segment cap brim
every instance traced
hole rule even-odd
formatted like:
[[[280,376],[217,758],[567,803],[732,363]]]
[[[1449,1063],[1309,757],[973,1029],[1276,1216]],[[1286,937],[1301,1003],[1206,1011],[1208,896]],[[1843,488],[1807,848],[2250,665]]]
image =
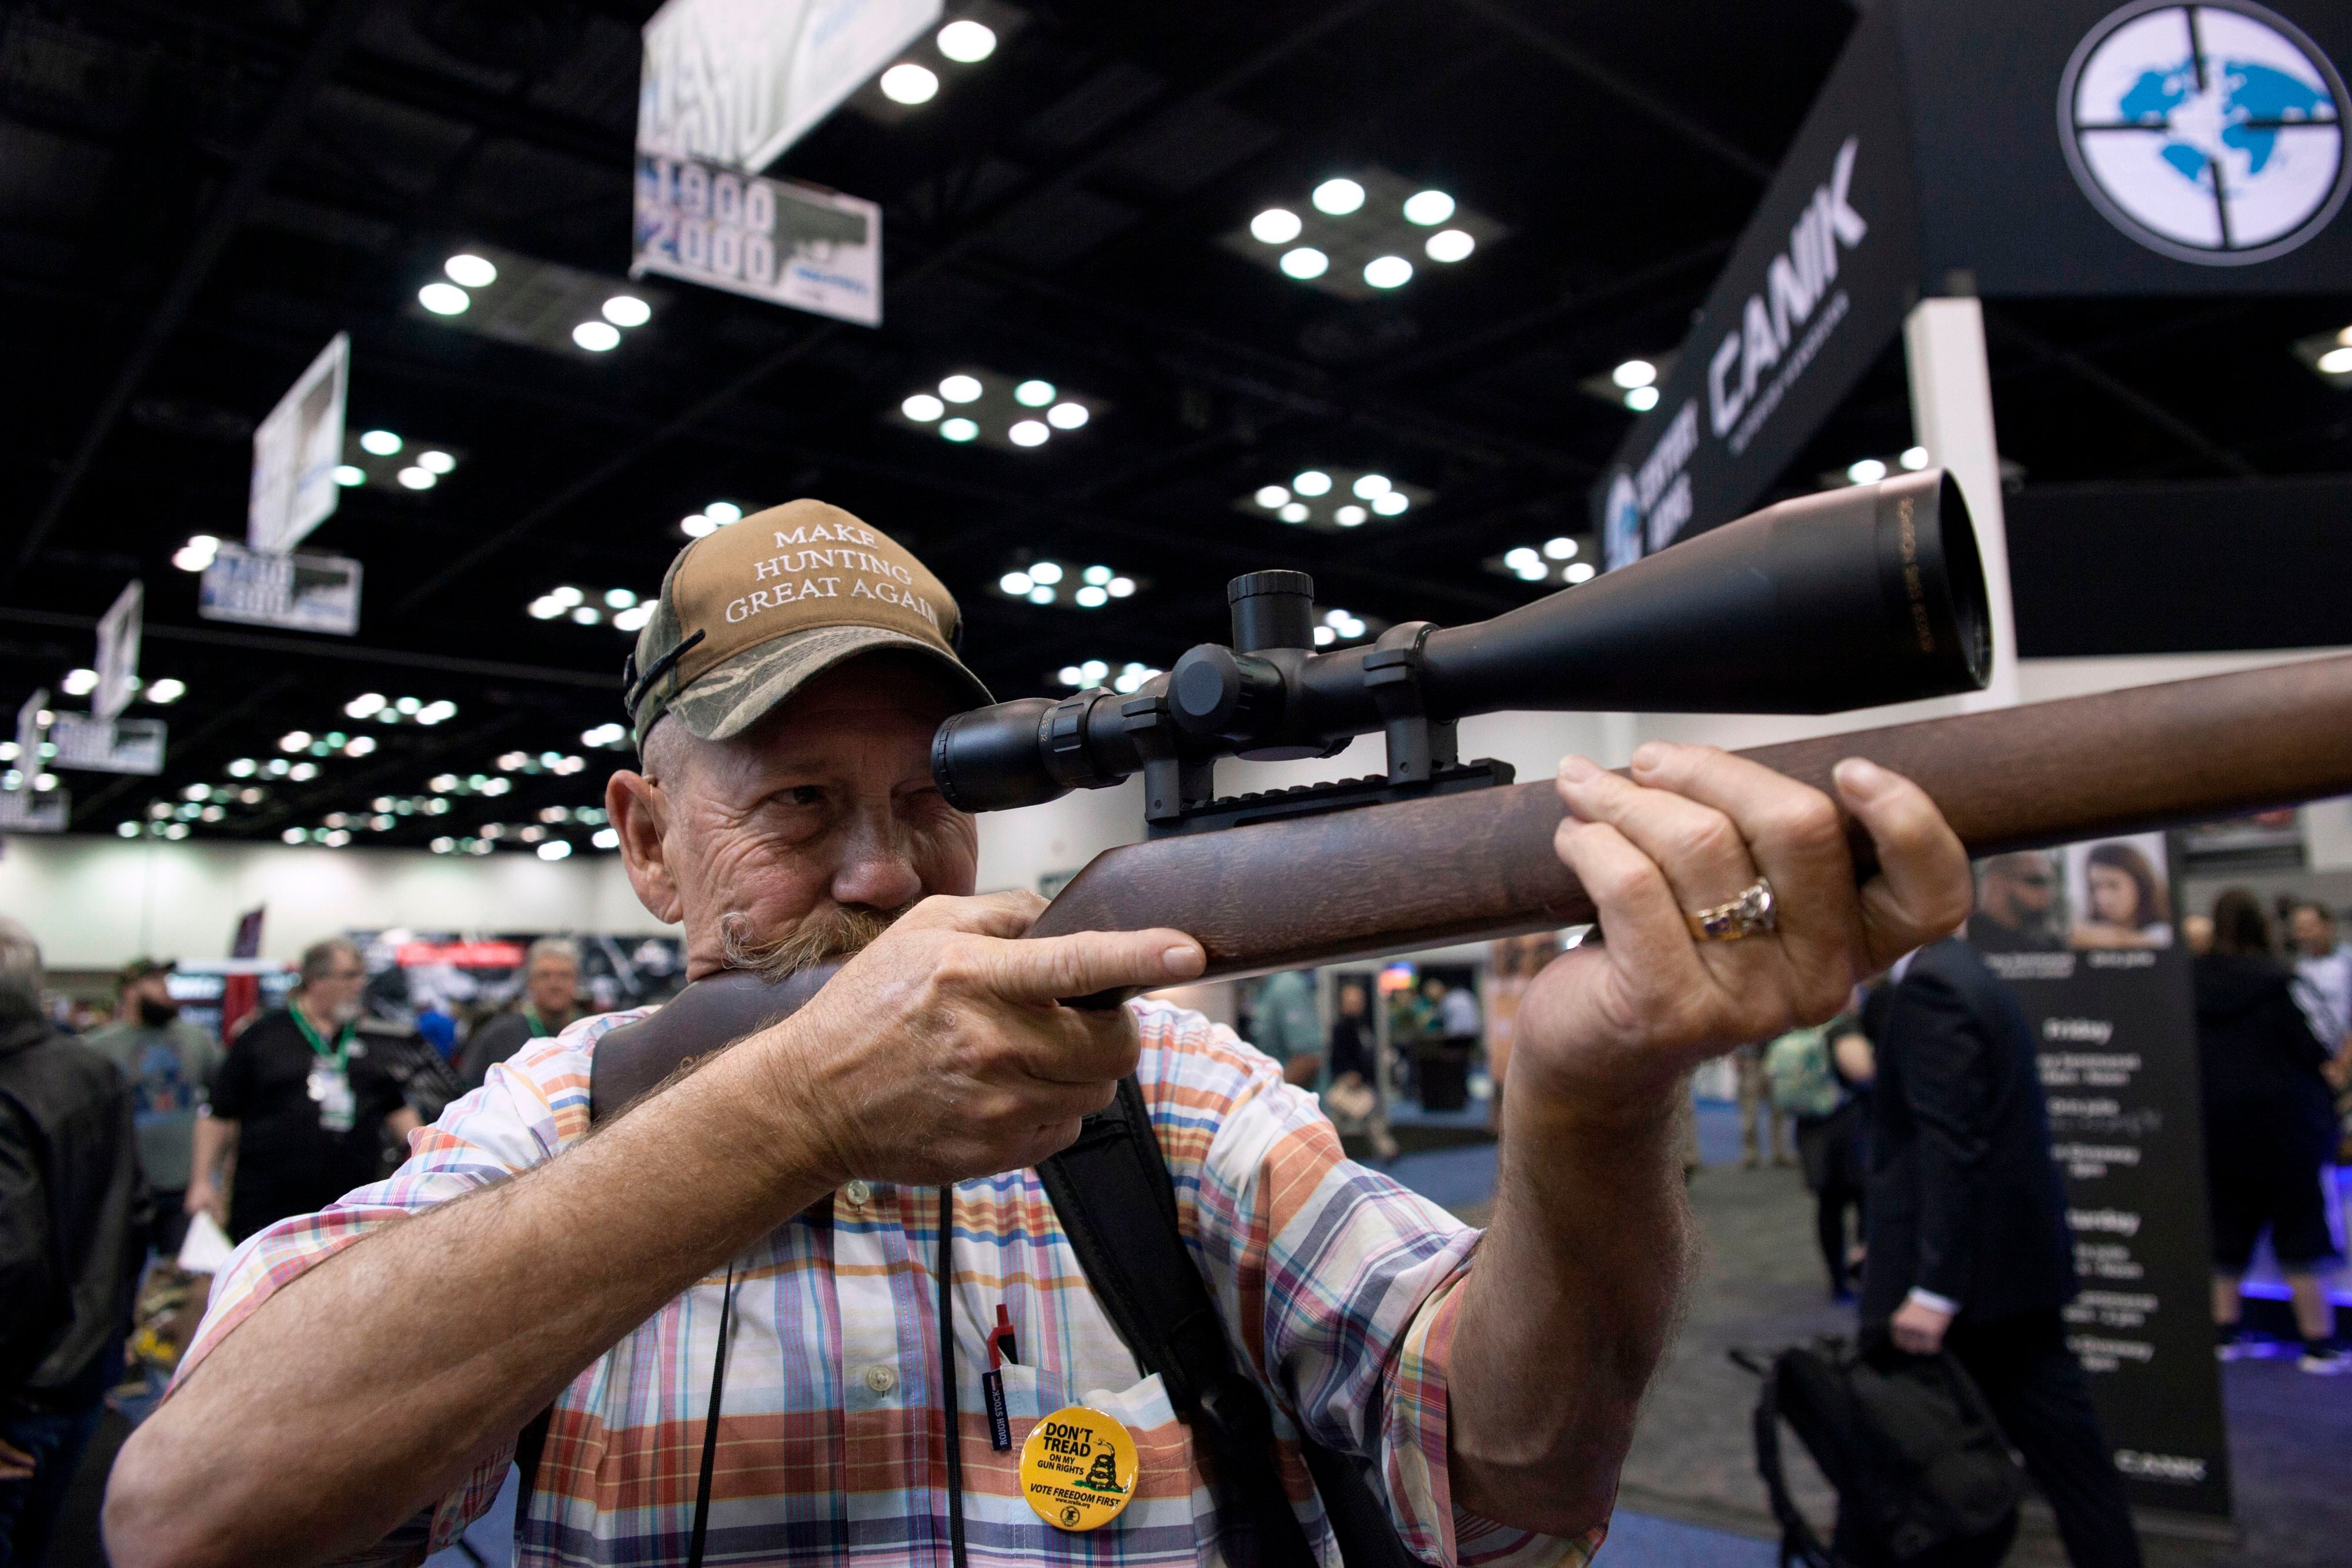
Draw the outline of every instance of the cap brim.
[[[761,643],[706,671],[667,704],[665,712],[699,739],[721,742],[743,732],[814,677],[848,660],[872,652],[902,650],[924,655],[954,680],[976,706],[994,701],[991,694],[961,663],[932,643],[885,628],[852,625],[819,627]]]

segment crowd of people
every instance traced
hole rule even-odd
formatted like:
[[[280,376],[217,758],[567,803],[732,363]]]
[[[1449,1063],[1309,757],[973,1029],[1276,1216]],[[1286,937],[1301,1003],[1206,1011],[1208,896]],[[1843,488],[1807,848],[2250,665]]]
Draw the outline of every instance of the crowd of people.
[[[569,939],[543,938],[529,948],[519,997],[477,1019],[463,1040],[438,1044],[406,1022],[373,1016],[362,1004],[369,976],[357,944],[331,937],[304,950],[288,1004],[236,1019],[227,1041],[183,1018],[171,992],[172,964],[142,956],[119,972],[113,1017],[77,1032],[46,997],[40,947],[26,927],[0,916],[0,1568],[32,1568],[41,1563],[64,1496],[113,1389],[135,1405],[148,1391],[142,1359],[163,1376],[203,1312],[205,1274],[180,1269],[192,1224],[218,1226],[231,1244],[290,1216],[312,1213],[393,1170],[406,1155],[406,1138],[527,1041],[559,1031],[579,1016],[580,954]],[[141,1328],[157,1297],[171,1310],[163,1332]]]

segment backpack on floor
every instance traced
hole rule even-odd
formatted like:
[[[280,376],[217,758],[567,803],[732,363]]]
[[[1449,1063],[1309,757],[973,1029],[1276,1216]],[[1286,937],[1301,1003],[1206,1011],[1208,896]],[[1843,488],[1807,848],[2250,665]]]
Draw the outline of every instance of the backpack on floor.
[[[1997,1568],[2017,1531],[2022,1479],[1983,1396],[1959,1363],[1948,1354],[1917,1357],[1889,1350],[1864,1354],[1841,1339],[1784,1349],[1767,1364],[1737,1351],[1732,1359],[1761,1375],[1762,1388],[1753,1419],[1757,1460],[1783,1533],[1780,1562],[1815,1568]],[[1780,1422],[1786,1418],[1839,1495],[1833,1542],[1824,1547],[1790,1497],[1780,1454]]]

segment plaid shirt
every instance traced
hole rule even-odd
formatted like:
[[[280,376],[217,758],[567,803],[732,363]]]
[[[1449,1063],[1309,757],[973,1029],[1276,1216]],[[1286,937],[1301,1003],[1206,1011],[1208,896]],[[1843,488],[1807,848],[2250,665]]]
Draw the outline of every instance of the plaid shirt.
[[[1495,1524],[1453,1504],[1448,1481],[1446,1354],[1478,1234],[1383,1176],[1347,1161],[1311,1096],[1286,1085],[1272,1061],[1195,1013],[1143,1002],[1139,1079],[1174,1181],[1182,1228],[1248,1371],[1274,1396],[1281,1478],[1324,1563],[1339,1556],[1294,1439],[1302,1426],[1326,1446],[1375,1458],[1402,1539],[1425,1561],[1468,1564],[1586,1562],[1601,1539],[1552,1539]],[[938,1191],[854,1181],[740,1257],[707,1545],[708,1563],[860,1564],[950,1561],[936,1304]],[[954,1191],[952,1259],[964,1528],[971,1564],[1213,1563],[1226,1560],[1213,1497],[1158,1376],[1146,1377],[1096,1299],[1033,1169],[961,1183]],[[584,1370],[562,1395],[520,1530],[519,1565],[683,1563],[691,1523],[724,1274],[697,1282]],[[249,1238],[223,1273],[181,1376],[286,1282],[380,1225],[548,1160],[587,1134],[593,1042],[641,1012],[590,1018],[520,1052],[412,1141],[412,1156],[392,1178]],[[1072,1402],[1113,1411],[1135,1436],[1141,1459],[1136,1497],[1114,1522],[1088,1534],[1062,1533],[1037,1518],[1018,1491],[1019,1447],[1036,1420]],[[396,1562],[448,1543],[493,1500],[509,1462],[502,1452],[363,1561]],[[1018,1362],[1003,1367],[1014,1448],[992,1451],[980,1380],[1000,1302],[1016,1329]]]

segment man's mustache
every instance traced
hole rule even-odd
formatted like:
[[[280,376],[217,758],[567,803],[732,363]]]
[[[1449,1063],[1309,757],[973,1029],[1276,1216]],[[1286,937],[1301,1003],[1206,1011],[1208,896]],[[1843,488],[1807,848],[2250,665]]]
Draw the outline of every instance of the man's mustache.
[[[749,917],[739,911],[724,915],[719,922],[723,963],[728,969],[751,972],[770,982],[783,980],[811,967],[856,955],[885,933],[903,910],[884,912],[863,906],[834,906],[807,916],[783,936],[764,941],[752,933]]]

